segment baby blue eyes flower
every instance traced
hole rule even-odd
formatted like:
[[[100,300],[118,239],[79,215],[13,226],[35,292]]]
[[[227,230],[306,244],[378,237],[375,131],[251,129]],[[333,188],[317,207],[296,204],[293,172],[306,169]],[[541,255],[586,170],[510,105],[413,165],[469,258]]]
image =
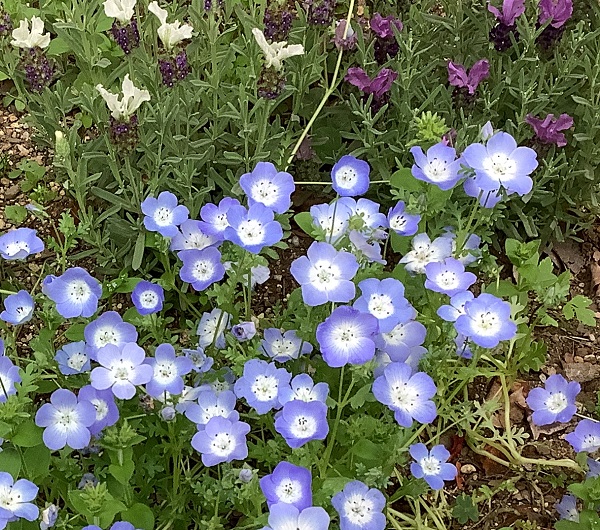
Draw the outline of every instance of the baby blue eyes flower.
[[[59,508],[56,505],[52,504],[47,507],[47,508],[43,510],[41,515],[40,530],[47,530],[55,525],[56,521],[57,521]]]
[[[436,418],[437,414],[435,405],[431,399],[436,393],[436,387],[430,376],[423,372],[413,373],[411,367],[404,363],[394,362],[386,366],[383,374],[374,381],[372,391],[375,397],[379,402],[388,406],[393,412],[396,420],[402,427],[411,427],[414,419],[421,423],[430,423]]]
[[[268,525],[261,530],[329,530],[330,516],[322,507],[308,507],[301,511],[294,506],[284,503],[280,503],[271,505],[268,520]]]
[[[221,280],[225,274],[225,268],[221,262],[221,254],[219,250],[213,247],[209,247],[202,250],[192,249],[178,252],[178,256],[184,264],[179,272],[181,280],[192,285],[196,291],[202,291],[208,288],[212,284]]]
[[[131,295],[132,301],[137,310],[140,315],[146,315],[156,313],[162,310],[164,301],[164,289],[159,285],[141,279],[134,288]]]
[[[409,447],[409,452],[416,462],[411,464],[411,473],[417,478],[424,478],[428,485],[435,490],[441,490],[444,486],[444,481],[455,480],[457,473],[457,469],[453,464],[447,463],[450,453],[443,445],[436,445],[429,452],[423,443],[414,444]]]
[[[264,331],[264,339],[261,343],[261,348],[262,352],[277,362],[285,362],[292,359],[297,359],[300,355],[311,353],[313,348],[311,344],[302,340],[297,334],[296,330],[289,330],[282,334],[280,330],[276,328],[269,328]]]
[[[43,283],[42,292],[47,295],[50,299],[56,303],[56,310],[63,318],[71,318],[80,316],[87,317],[91,317],[96,311],[98,307],[98,301],[102,294],[102,289],[101,284],[84,269],[80,267],[75,267],[67,270],[60,277],[50,276],[46,277]]]
[[[95,410],[95,421],[89,427],[90,432],[93,436],[97,436],[105,428],[113,425],[119,420],[119,411],[115,402],[113,394],[110,390],[97,390],[90,385],[86,385],[79,390],[79,401],[86,401],[92,404]]]
[[[453,188],[462,177],[459,173],[461,160],[456,160],[456,153],[455,149],[441,142],[428,149],[426,156],[421,147],[414,147],[409,150],[414,158],[416,163],[412,166],[412,174],[416,179],[436,185],[442,190],[448,190]]]
[[[20,290],[18,293],[7,296],[4,302],[5,310],[0,313],[0,318],[6,322],[15,325],[22,324],[32,319],[34,307],[34,300],[28,292],[24,290]]]
[[[294,506],[298,509],[301,510],[312,506],[312,492],[311,488],[312,478],[310,470],[303,467],[294,465],[284,461],[278,464],[271,474],[260,479],[260,487],[266,499],[269,509],[273,504],[283,503]]]
[[[440,262],[429,263],[425,267],[425,271],[427,278],[424,284],[426,288],[436,292],[452,296],[464,291],[474,284],[477,278],[476,275],[470,272],[465,272],[464,266],[460,261],[453,258],[447,258]]]
[[[21,260],[27,258],[29,255],[38,253],[43,251],[45,247],[43,242],[37,235],[36,230],[25,228],[19,228],[10,231],[0,236],[0,256],[6,260]]]
[[[423,344],[427,333],[424,325],[419,322],[410,319],[409,321],[397,324],[391,331],[379,334],[375,339],[376,345],[378,349],[388,354],[393,361],[401,362],[405,362],[413,349]]]
[[[469,291],[465,291],[454,295],[450,299],[450,303],[447,305],[440,306],[437,311],[439,317],[448,322],[455,322],[459,316],[465,314],[465,308],[464,310],[465,303],[474,299],[474,295]]]
[[[277,368],[274,363],[269,363],[261,360],[253,359],[246,362],[244,366],[243,376],[235,383],[234,390],[236,395],[240,398],[245,398],[249,406],[254,407],[259,414],[264,414],[275,408],[280,408],[279,395],[279,389],[289,384],[291,376],[284,368]]]
[[[56,352],[55,359],[57,361],[60,372],[64,375],[68,375],[81,374],[90,371],[91,367],[90,362],[90,358],[86,352],[86,343],[82,341],[66,344]]]
[[[333,496],[331,503],[338,513],[340,517],[340,530],[385,530],[386,524],[386,518],[383,513],[386,503],[384,495],[378,490],[374,488],[370,488],[360,481],[352,481],[347,483],[343,490]]]
[[[214,308],[210,313],[204,313],[201,318],[197,330],[197,334],[199,337],[199,348],[204,349],[214,344],[215,348],[222,349],[226,346],[224,332],[227,327],[232,316],[218,308]]]
[[[278,172],[274,165],[268,162],[259,162],[251,173],[245,173],[240,177],[239,184],[248,197],[248,203],[250,207],[255,203],[259,203],[279,214],[286,212],[291,207],[291,194],[295,191],[295,186],[293,178],[289,173],[283,172]]]
[[[149,197],[142,202],[141,209],[144,214],[144,225],[146,229],[153,232],[157,232],[166,237],[175,237],[178,233],[178,227],[188,219],[189,211],[184,205],[178,205],[178,199],[174,194],[164,191],[159,194],[158,198]]]
[[[230,462],[233,460],[243,460],[247,458],[248,454],[248,449],[246,440],[246,436],[250,431],[250,427],[247,423],[239,421],[233,421],[220,417],[213,417],[207,423],[204,430],[197,432],[193,437],[191,443],[192,447],[201,453],[201,457],[202,461],[205,466],[212,466],[224,462]]]
[[[294,400],[307,402],[318,401],[325,403],[329,392],[329,384],[322,382],[315,384],[312,379],[308,374],[299,374],[292,379],[289,386],[283,386],[280,390],[279,402],[283,405]]]
[[[286,403],[281,411],[275,414],[275,430],[282,435],[288,445],[293,449],[301,447],[308,442],[314,440],[321,440],[325,439],[329,431],[329,426],[327,420],[327,406],[320,401],[314,401],[308,402],[295,400]]]
[[[452,239],[447,237],[438,237],[432,242],[426,233],[420,233],[414,237],[411,243],[412,249],[399,262],[405,264],[405,269],[409,272],[415,274],[421,274],[425,273],[425,266],[430,263],[443,261],[445,259],[452,256]]]
[[[352,280],[358,270],[359,266],[355,256],[348,252],[338,251],[331,245],[327,243],[313,242],[307,252],[307,256],[302,256],[293,261],[290,268],[291,274],[301,286],[303,301],[310,306],[317,306],[329,302],[349,302],[355,295],[355,286]]]
[[[464,304],[465,314],[459,316],[455,323],[455,329],[478,345],[485,348],[492,348],[497,346],[501,340],[509,340],[515,337],[517,326],[510,318],[511,312],[510,304],[490,294],[484,293]]]
[[[573,448],[577,452],[587,452],[592,453],[600,449],[600,422],[588,419],[582,419],[577,425],[574,431],[566,435],[565,439]]]
[[[208,371],[212,367],[214,363],[214,358],[207,356],[203,349],[204,348],[199,347],[195,349],[184,349],[182,350],[185,356],[189,358],[192,363],[192,370],[198,373],[203,373]]]
[[[32,502],[38,494],[38,487],[31,482],[25,479],[19,479],[14,481],[12,475],[4,471],[0,471],[0,496],[1,500],[0,515],[0,528],[5,528],[8,523],[23,518],[29,521],[33,521],[37,519],[39,515],[39,509]]]
[[[11,359],[1,354],[0,359],[0,403],[4,403],[8,398],[11,395],[16,393],[15,383],[21,383],[21,378],[19,374],[19,368],[13,364]]]
[[[577,409],[575,404],[575,400],[581,389],[580,383],[574,382],[568,382],[562,375],[556,374],[549,377],[546,381],[545,388],[535,388],[530,391],[526,400],[528,406],[533,410],[532,418],[534,425],[547,425],[556,422],[567,422],[571,420]]]
[[[347,233],[350,216],[353,216],[355,204],[352,198],[343,197],[331,204],[322,204],[311,206],[310,211],[314,226],[322,231],[325,240],[329,243],[335,243]]]
[[[580,518],[578,509],[577,508],[577,500],[575,496],[571,495],[563,495],[562,500],[554,505],[559,515],[561,520],[566,520],[575,522],[579,522]]]
[[[399,201],[394,207],[389,210],[387,218],[389,228],[395,231],[399,236],[409,236],[414,235],[417,231],[421,216],[417,214],[407,214],[405,211],[405,204],[403,201]]]
[[[364,195],[367,191],[370,183],[369,177],[370,167],[368,163],[349,155],[344,155],[333,167],[331,173],[333,190],[339,195],[343,197]]]
[[[168,343],[158,345],[153,358],[148,358],[143,362],[153,369],[152,379],[146,384],[146,390],[150,396],[156,397],[166,392],[175,395],[181,394],[184,388],[183,376],[189,373],[193,367],[191,360],[187,357],[183,356],[177,357],[174,349],[172,345]]]
[[[246,322],[242,322],[233,326],[231,332],[236,339],[240,342],[251,340],[256,334],[256,327],[254,323],[250,321]]]
[[[59,450],[66,446],[75,449],[82,449],[89,444],[91,437],[89,428],[96,420],[96,409],[89,401],[78,399],[74,393],[65,389],[58,389],[51,394],[50,403],[43,404],[36,414],[35,422],[39,427],[44,427],[43,440],[46,446],[52,450]]]
[[[240,202],[236,199],[229,197],[225,197],[220,201],[218,206],[210,203],[203,206],[200,212],[200,215],[205,224],[201,226],[206,233],[215,237],[220,241],[224,240],[225,236],[225,230],[230,226],[227,215],[230,208],[236,206],[240,206]]]
[[[361,312],[351,307],[342,306],[335,309],[329,317],[317,327],[316,335],[323,358],[330,367],[341,367],[347,364],[364,364],[373,358],[375,353],[375,336],[378,332],[378,320],[373,315]]]
[[[175,251],[188,250],[193,249],[200,250],[218,244],[221,239],[212,233],[210,228],[206,222],[189,219],[180,225],[178,233],[171,239],[170,250]]]
[[[209,421],[214,417],[221,417],[233,421],[239,420],[239,413],[235,410],[236,402],[236,397],[234,393],[228,390],[218,393],[211,390],[204,390],[199,392],[197,399],[197,403],[192,403],[187,406],[184,413],[188,419],[197,425],[198,430],[202,430]]]
[[[120,348],[128,343],[136,342],[138,337],[137,329],[131,324],[123,321],[122,317],[116,311],[108,311],[99,316],[98,318],[87,325],[84,330],[84,335],[87,347],[86,352],[94,361],[99,350],[105,346],[110,344]]]
[[[274,220],[274,216],[273,211],[260,203],[256,202],[250,206],[248,210],[241,206],[231,206],[227,212],[227,219],[230,226],[225,229],[225,239],[230,241],[251,253],[258,254],[264,247],[273,245],[281,240],[283,236],[283,232],[281,224]]]

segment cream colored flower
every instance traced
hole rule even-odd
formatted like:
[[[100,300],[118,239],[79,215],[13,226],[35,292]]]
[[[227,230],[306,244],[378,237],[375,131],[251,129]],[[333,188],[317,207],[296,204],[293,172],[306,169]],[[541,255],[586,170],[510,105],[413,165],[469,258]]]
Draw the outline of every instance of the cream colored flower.
[[[10,42],[13,46],[21,48],[32,48],[37,47],[44,48],[48,46],[50,42],[50,33],[43,34],[44,28],[44,22],[39,17],[33,16],[31,20],[31,33],[29,30],[29,24],[27,20],[21,20],[19,27],[12,31],[12,36],[14,40]]]
[[[166,22],[168,14],[166,10],[161,8],[155,0],[148,5],[148,10],[157,16],[161,24],[161,25],[158,29],[158,35],[166,49],[171,49],[181,41],[192,38],[193,27],[187,24],[181,25],[180,21],[177,20],[171,24]]]
[[[137,0],[106,0],[103,4],[105,13],[107,17],[115,18],[120,22],[125,24],[130,22],[134,15],[134,10]]]
[[[304,49],[302,45],[290,45],[288,46],[286,41],[269,44],[266,39],[263,32],[259,28],[254,28],[252,32],[259,46],[265,54],[266,66],[275,68],[276,70],[280,70],[283,66],[283,61],[289,57],[300,55],[304,54]]]
[[[123,96],[120,100],[118,95],[108,91],[100,84],[96,85],[96,88],[102,96],[111,112],[112,116],[116,119],[126,119],[133,115],[144,101],[150,101],[150,93],[146,90],[141,90],[135,87],[128,74],[124,78],[122,85]]]

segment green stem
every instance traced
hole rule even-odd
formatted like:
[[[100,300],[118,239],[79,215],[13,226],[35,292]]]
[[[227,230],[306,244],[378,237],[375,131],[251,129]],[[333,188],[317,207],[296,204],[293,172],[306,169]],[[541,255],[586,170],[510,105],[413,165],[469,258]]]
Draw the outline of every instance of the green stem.
[[[0,289],[0,294],[11,295],[17,294],[16,292]]]

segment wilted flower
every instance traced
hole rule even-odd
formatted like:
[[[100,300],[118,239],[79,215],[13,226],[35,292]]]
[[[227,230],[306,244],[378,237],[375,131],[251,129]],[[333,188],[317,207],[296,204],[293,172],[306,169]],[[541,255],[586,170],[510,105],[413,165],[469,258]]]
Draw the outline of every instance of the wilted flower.
[[[197,334],[199,337],[199,348],[206,348],[214,344],[216,348],[221,349],[225,347],[224,331],[229,325],[231,315],[218,308],[214,308],[210,313],[204,312],[201,318],[197,330]]]
[[[575,496],[571,495],[563,495],[561,501],[553,505],[559,514],[561,520],[573,521],[574,522],[579,522],[579,512],[577,508],[577,500]]]
[[[59,508],[55,505],[51,504],[42,511],[41,515],[40,530],[47,530],[52,527],[53,527],[57,520]]]
[[[347,26],[347,19],[338,20],[334,34],[333,41],[336,47],[340,50],[351,50],[355,48],[358,40],[358,35],[353,29],[351,24]],[[348,28],[346,32],[346,27]]]
[[[256,334],[256,327],[253,321],[249,321],[247,322],[242,322],[233,326],[231,331],[233,335],[239,342],[243,342],[252,339]]]
[[[543,120],[530,114],[526,115],[525,122],[532,126],[535,132],[536,139],[542,143],[547,144],[555,144],[559,147],[564,147],[567,143],[566,137],[561,131],[570,129],[574,124],[573,118],[567,114],[563,113],[558,118],[554,118],[554,114],[548,114]]]

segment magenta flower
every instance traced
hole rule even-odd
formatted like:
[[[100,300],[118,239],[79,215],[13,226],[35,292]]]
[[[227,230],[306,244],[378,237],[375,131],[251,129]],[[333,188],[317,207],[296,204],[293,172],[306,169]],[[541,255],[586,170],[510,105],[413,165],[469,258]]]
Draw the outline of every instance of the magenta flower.
[[[540,26],[550,20],[550,25],[555,28],[559,28],[565,24],[568,19],[572,16],[573,10],[573,5],[572,0],[540,0],[539,7],[540,11],[539,20]]]
[[[570,129],[574,124],[573,118],[564,112],[558,118],[554,118],[554,114],[548,114],[545,119],[541,119],[529,114],[525,117],[525,122],[533,127],[537,138],[541,143],[550,144],[555,143],[559,148],[568,144],[565,135],[559,131]]]
[[[524,0],[504,0],[501,10],[488,3],[488,11],[492,13],[499,22],[508,26],[513,26],[517,18],[525,12],[525,7]]]
[[[345,80],[351,84],[358,87],[364,94],[373,94],[376,99],[380,98],[390,90],[393,83],[398,76],[397,72],[387,68],[382,69],[372,80],[361,67],[350,67],[346,75]]]
[[[467,88],[470,95],[474,94],[478,86],[481,82],[489,77],[489,62],[485,59],[481,59],[475,63],[471,69],[467,72],[466,68],[460,64],[456,64],[451,61],[448,64],[448,80],[450,85],[462,88]]]
[[[375,13],[370,21],[370,28],[377,37],[382,38],[394,37],[394,33],[393,26],[395,26],[399,32],[403,30],[403,25],[400,20],[391,15],[384,17],[382,17],[380,13]]]

